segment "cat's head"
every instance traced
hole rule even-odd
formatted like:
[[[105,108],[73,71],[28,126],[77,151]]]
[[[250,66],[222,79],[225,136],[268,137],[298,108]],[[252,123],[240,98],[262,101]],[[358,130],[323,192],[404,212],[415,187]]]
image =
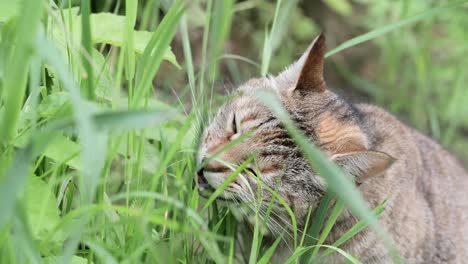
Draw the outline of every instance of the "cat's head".
[[[253,155],[256,155],[256,163],[253,162],[230,183],[220,196],[225,199],[235,199],[245,202],[249,202],[257,198],[257,177],[267,186],[275,190],[289,205],[299,220],[303,219],[310,206],[315,207],[325,191],[325,181],[313,171],[281,123],[269,109],[261,103],[256,94],[260,88],[276,94],[298,127],[329,157],[360,182],[371,176],[381,173],[391,164],[392,158],[384,153],[369,150],[369,140],[359,111],[328,89],[323,77],[325,42],[324,35],[319,35],[302,57],[277,76],[253,79],[239,87],[235,98],[221,107],[211,123],[205,128],[198,154],[198,164],[206,164],[198,173],[198,186],[202,191],[207,188],[216,189],[224,182],[240,164]],[[250,134],[237,144],[224,150],[214,160],[209,158],[221,150],[228,144],[246,133]],[[261,197],[267,206],[272,196],[268,188],[261,186]]]

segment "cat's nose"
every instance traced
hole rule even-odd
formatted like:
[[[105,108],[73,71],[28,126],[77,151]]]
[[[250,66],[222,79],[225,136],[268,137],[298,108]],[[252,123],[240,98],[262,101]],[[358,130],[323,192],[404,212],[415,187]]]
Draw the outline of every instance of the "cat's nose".
[[[204,170],[202,167],[201,169],[197,171],[197,178],[198,188],[201,190],[207,189],[209,186],[208,182],[204,175]]]

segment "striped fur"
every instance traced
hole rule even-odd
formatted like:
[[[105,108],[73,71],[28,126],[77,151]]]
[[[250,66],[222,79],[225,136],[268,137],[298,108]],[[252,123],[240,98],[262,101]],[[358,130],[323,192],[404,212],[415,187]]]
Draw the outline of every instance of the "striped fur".
[[[303,57],[276,77],[253,79],[238,88],[238,96],[232,101],[222,106],[209,126],[205,129],[198,155],[198,163],[214,154],[229,142],[248,132],[253,133],[237,145],[222,152],[217,159],[208,161],[200,177],[204,177],[211,188],[218,188],[239,164],[252,155],[256,155],[256,164],[249,165],[250,173],[242,172],[225,190],[221,197],[250,204],[251,209],[265,212],[272,196],[266,187],[260,188],[262,201],[260,208],[252,206],[252,201],[256,200],[257,182],[252,174],[256,174],[266,186],[276,190],[294,212],[301,229],[303,225],[309,208],[315,209],[325,190],[325,182],[304,160],[299,150],[275,116],[255,97],[255,92],[262,89],[275,93],[299,128],[330,158],[356,179],[359,189],[373,208],[389,196],[388,206],[381,218],[381,224],[388,230],[401,254],[408,263],[463,263],[467,257],[468,245],[468,175],[454,157],[429,138],[406,126],[380,108],[363,104],[354,105],[344,100],[327,88],[322,76],[325,41],[321,34],[314,42]],[[365,230],[344,244],[342,248],[365,263],[391,263],[386,249],[371,231]],[[266,222],[272,238],[291,227],[287,212],[276,201],[270,220]],[[357,219],[346,210],[338,220],[326,242],[331,244],[356,223]],[[274,257],[280,264],[290,252],[291,236],[288,232],[285,241]],[[324,263],[342,263],[340,256],[333,255]]]

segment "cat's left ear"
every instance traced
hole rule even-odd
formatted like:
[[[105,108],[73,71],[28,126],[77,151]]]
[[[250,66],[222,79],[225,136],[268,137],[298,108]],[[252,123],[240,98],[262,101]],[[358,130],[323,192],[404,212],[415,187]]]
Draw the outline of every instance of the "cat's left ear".
[[[356,182],[359,184],[367,179],[381,174],[387,170],[393,163],[396,159],[389,155],[383,152],[373,151],[357,151],[348,153],[334,155],[331,159],[338,165],[346,172],[351,175],[355,177]]]
[[[294,90],[311,91],[320,92],[325,90],[326,88],[325,82],[323,76],[324,63],[324,59],[326,48],[325,37],[322,32],[313,42],[306,53],[301,57],[300,62],[302,59],[303,63],[297,81],[295,85]]]

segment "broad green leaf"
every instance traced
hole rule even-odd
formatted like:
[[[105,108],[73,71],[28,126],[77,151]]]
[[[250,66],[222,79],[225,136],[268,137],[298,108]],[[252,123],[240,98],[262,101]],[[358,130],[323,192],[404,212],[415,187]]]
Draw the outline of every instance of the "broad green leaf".
[[[125,16],[121,16],[110,13],[97,13],[91,15],[92,22],[93,42],[96,43],[105,43],[120,47],[123,46],[124,40]],[[134,51],[140,54],[143,53],[153,33],[154,32],[142,31],[134,31]],[[169,48],[164,57],[164,58],[172,63],[177,66],[179,66],[176,61],[175,56]]]
[[[124,42],[125,17],[110,13],[95,13],[90,16],[91,21],[92,41],[94,43],[104,43],[120,47],[122,47]],[[66,51],[67,37],[69,35],[71,42],[70,44],[72,49],[77,51],[78,49],[81,38],[81,26],[80,21],[81,17],[78,13],[78,8],[62,9],[62,11],[64,20],[62,22],[60,16],[60,11],[56,11],[51,14],[56,19],[52,24],[53,37],[61,47],[61,49]],[[134,51],[139,54],[142,54],[152,36],[153,32],[143,31],[134,31]],[[175,57],[169,46],[164,55],[163,59],[168,61],[177,67],[180,68]]]
[[[17,150],[12,161],[8,169],[2,168],[0,169],[7,171],[0,180],[0,211],[2,212],[0,215],[0,231],[4,228],[11,219],[17,207],[17,200],[26,185],[32,161],[38,154],[42,152],[45,147],[49,142],[51,138],[50,135],[43,133],[37,133],[31,141],[24,147]],[[2,167],[6,165],[3,159],[1,159],[2,163]]]
[[[68,93],[64,92],[57,92],[51,94],[44,98],[37,108],[37,112],[38,116],[42,118],[46,118],[56,116],[58,112],[70,114],[71,116],[71,108],[70,101]]]
[[[95,82],[95,95],[99,98],[107,101],[111,101],[112,97],[112,88],[114,85],[112,76],[109,70],[109,67],[102,53],[97,50],[93,48],[92,51],[92,56],[93,72],[96,79]]]
[[[26,150],[20,150],[16,155],[10,168],[7,170],[6,175],[1,178],[0,183],[0,209],[2,213],[0,216],[0,230],[4,228],[11,218],[16,207],[16,200],[20,192],[24,187],[27,178],[29,167],[24,164],[29,164],[31,157],[26,153],[30,152],[30,148]]]
[[[62,135],[59,135],[51,142],[44,152],[44,155],[49,158],[60,164],[66,164],[71,167],[75,169],[82,169],[82,164],[80,157],[79,159],[79,154],[81,151],[81,146],[77,143]]]
[[[57,207],[57,203],[56,198],[49,186],[38,177],[32,174],[29,178],[25,188],[23,200],[25,207],[25,212],[28,219],[31,232],[35,240],[45,242],[43,240],[47,235],[60,221],[60,213]],[[63,242],[63,235],[58,231],[51,240],[47,241],[47,247],[41,248],[38,250],[44,255],[58,250]]]

